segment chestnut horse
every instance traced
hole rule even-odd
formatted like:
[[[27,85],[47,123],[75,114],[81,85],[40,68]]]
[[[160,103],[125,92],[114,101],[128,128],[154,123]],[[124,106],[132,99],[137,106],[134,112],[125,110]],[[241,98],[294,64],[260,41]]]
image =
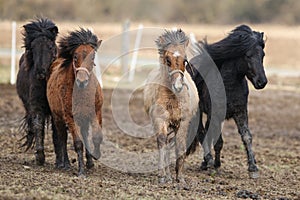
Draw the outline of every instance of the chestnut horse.
[[[151,119],[154,132],[156,134],[159,153],[158,167],[159,169],[159,182],[164,183],[172,180],[169,168],[169,151],[172,145],[170,141],[175,141],[176,167],[176,181],[180,183],[185,187],[187,186],[182,175],[182,171],[185,158],[194,148],[197,143],[196,135],[198,126],[198,121],[197,117],[198,111],[198,96],[197,89],[192,79],[186,69],[189,65],[186,56],[186,48],[188,44],[188,38],[181,29],[176,31],[167,31],[159,37],[156,41],[158,47],[160,58],[160,67],[149,74],[144,90],[144,103],[145,109]]]
[[[70,164],[67,151],[67,130],[72,134],[74,145],[78,158],[78,176],[85,175],[83,156],[83,148],[85,145],[87,159],[86,166],[88,169],[94,167],[93,159],[100,159],[100,144],[102,141],[102,134],[101,130],[102,124],[102,119],[101,110],[103,102],[103,97],[100,85],[93,71],[95,54],[102,41],[90,31],[82,28],[79,30],[70,32],[68,36],[62,38],[59,42],[58,58],[54,62],[51,67],[51,73],[47,85],[47,96],[53,119],[56,129],[53,133],[53,140],[56,156],[56,168],[69,168]]]
[[[26,151],[35,144],[36,163],[39,165],[43,165],[45,161],[44,146],[44,134],[45,124],[50,116],[50,111],[46,95],[46,80],[49,73],[49,69],[53,61],[56,59],[57,49],[55,42],[58,31],[57,27],[51,20],[44,18],[40,18],[29,23],[23,26],[25,30],[24,34],[24,42],[25,52],[21,57],[19,63],[19,69],[17,77],[16,87],[18,95],[22,101],[26,112],[23,123],[20,128],[24,130],[26,135],[21,139],[26,139],[25,143],[21,146],[26,146]]]

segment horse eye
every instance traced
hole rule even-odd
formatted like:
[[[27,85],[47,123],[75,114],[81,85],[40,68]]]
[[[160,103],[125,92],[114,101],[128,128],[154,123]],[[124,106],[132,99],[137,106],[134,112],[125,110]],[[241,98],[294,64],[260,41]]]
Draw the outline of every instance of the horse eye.
[[[73,59],[75,63],[76,61],[77,63],[78,58],[77,55],[74,55]]]
[[[169,57],[166,57],[166,62],[169,67],[171,66],[171,61]]]

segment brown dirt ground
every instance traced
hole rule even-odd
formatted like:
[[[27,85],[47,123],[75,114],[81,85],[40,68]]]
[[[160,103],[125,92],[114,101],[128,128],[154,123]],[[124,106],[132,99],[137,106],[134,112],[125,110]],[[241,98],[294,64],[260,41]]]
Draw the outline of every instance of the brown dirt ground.
[[[22,105],[16,94],[15,87],[8,85],[0,85],[0,147],[0,199],[239,199],[238,193],[248,194],[248,199],[300,199],[299,189],[300,183],[300,104],[299,79],[294,79],[295,90],[285,90],[272,87],[259,91],[251,90],[249,102],[249,121],[253,136],[253,146],[260,171],[260,177],[254,180],[248,178],[246,155],[236,128],[232,121],[226,122],[223,130],[225,143],[222,153],[222,167],[215,173],[204,172],[199,170],[200,159],[202,152],[199,148],[196,153],[187,158],[185,169],[186,179],[190,186],[190,190],[178,189],[176,183],[161,185],[157,183],[157,172],[137,174],[122,172],[108,167],[97,161],[94,169],[88,171],[87,178],[76,178],[77,162],[73,163],[70,171],[63,171],[55,169],[54,163],[55,159],[50,131],[46,134],[45,143],[46,163],[43,167],[35,165],[33,150],[24,153],[24,149],[19,149],[20,142],[18,141],[22,136],[17,130],[24,112]],[[146,141],[126,135],[118,128],[113,120],[111,113],[110,100],[112,89],[104,89],[105,102],[103,109],[103,127],[106,131],[106,137],[115,142],[122,148],[133,151],[139,151],[156,149],[155,139]],[[130,103],[130,111],[133,118],[138,124],[145,124],[148,120],[142,108],[142,96],[140,92],[136,92]],[[71,160],[77,159],[73,150],[70,137],[69,152]],[[129,90],[122,90],[121,94],[127,94]],[[275,77],[273,82],[278,83],[279,78]],[[173,174],[175,168],[172,164]]]

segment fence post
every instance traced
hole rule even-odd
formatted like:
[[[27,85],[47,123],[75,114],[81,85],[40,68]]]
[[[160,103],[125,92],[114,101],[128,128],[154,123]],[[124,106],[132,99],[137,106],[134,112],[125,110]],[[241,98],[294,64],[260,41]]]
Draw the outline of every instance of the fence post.
[[[121,63],[122,71],[123,75],[128,73],[128,66],[129,56],[128,56],[130,45],[129,29],[130,25],[130,21],[128,20],[127,19],[123,25],[122,39],[121,56],[122,54]]]
[[[132,82],[134,78],[136,65],[137,61],[137,58],[140,44],[142,36],[143,26],[141,23],[138,28],[135,42],[134,51],[133,53],[131,65],[130,64],[129,79],[128,77],[129,82]]]
[[[16,23],[14,20],[12,23],[12,39],[11,56],[11,69],[10,80],[10,84],[15,84],[16,80],[15,74],[16,72]]]
[[[101,88],[103,88],[102,76],[101,71],[101,67],[99,61],[99,56],[97,51],[95,54],[95,66],[96,64],[95,69],[96,76],[100,84]]]

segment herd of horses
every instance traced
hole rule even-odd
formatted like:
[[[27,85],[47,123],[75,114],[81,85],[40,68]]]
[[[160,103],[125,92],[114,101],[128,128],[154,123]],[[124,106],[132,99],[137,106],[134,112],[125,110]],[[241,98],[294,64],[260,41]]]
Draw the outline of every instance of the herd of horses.
[[[267,82],[263,64],[265,42],[263,33],[254,31],[247,25],[241,25],[232,30],[227,37],[213,44],[208,44],[206,40],[193,43],[181,29],[174,31],[166,31],[155,40],[158,49],[160,66],[149,74],[144,89],[144,107],[151,120],[152,126],[157,139],[158,155],[159,183],[165,183],[173,180],[169,170],[170,159],[170,151],[175,146],[176,163],[175,167],[176,175],[176,182],[186,184],[182,172],[186,156],[194,152],[201,142],[204,153],[201,169],[219,168],[221,164],[220,156],[223,145],[221,130],[222,124],[225,119],[233,118],[236,124],[247,153],[249,176],[256,179],[259,175],[254,154],[252,150],[252,136],[248,126],[248,113],[247,109],[248,91],[247,78],[257,90],[264,88]],[[44,144],[44,133],[45,125],[51,123],[54,148],[56,159],[55,164],[57,168],[64,169],[71,168],[67,150],[67,137],[68,131],[72,135],[74,147],[78,157],[78,176],[85,176],[84,151],[86,156],[86,169],[92,168],[94,164],[93,159],[99,159],[101,155],[100,146],[103,139],[102,130],[102,116],[103,92],[93,71],[95,55],[101,42],[93,32],[83,28],[70,32],[56,43],[58,28],[49,18],[39,18],[24,25],[24,42],[25,52],[20,59],[16,86],[18,94],[23,103],[26,113],[21,127],[25,133],[23,146],[27,150],[35,147],[36,162],[39,166],[45,163]],[[192,46],[194,56],[188,58],[187,53]],[[213,145],[215,152],[215,159],[210,150]],[[207,114],[206,123],[203,122],[203,113]]]

